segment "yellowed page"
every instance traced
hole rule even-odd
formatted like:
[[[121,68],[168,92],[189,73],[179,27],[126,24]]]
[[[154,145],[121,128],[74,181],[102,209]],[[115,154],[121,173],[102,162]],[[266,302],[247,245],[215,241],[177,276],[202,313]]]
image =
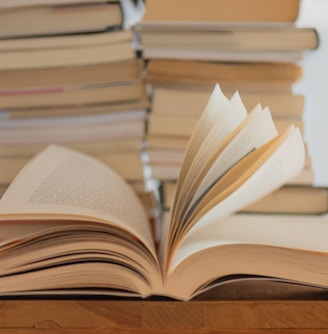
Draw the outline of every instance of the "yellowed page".
[[[220,224],[216,224],[205,230],[201,231],[194,239],[183,245],[179,252],[190,255],[177,262],[166,284],[166,290],[169,295],[185,299],[189,299],[191,295],[201,287],[206,288],[211,281],[215,287],[215,280],[231,274],[243,274],[266,276],[312,284],[321,284],[326,285],[328,268],[326,259],[328,248],[326,237],[328,230],[328,218],[323,216],[275,215],[234,215],[221,220]],[[199,273],[192,281],[188,278],[195,272]],[[195,248],[200,250],[194,252]]]
[[[298,129],[292,127],[287,131],[283,142],[272,154],[259,169],[233,192],[233,193],[218,204],[214,206],[198,220],[196,224],[189,230],[184,239],[179,246],[170,265],[171,272],[178,263],[192,254],[202,250],[204,245],[203,235],[207,235],[211,233],[215,233],[216,228],[219,228],[222,220],[243,207],[253,202],[279,187],[296,175],[302,170],[305,157],[304,145],[302,137]],[[209,245],[214,241],[209,240]]]
[[[288,138],[293,128],[285,131],[268,143],[248,155],[232,168],[217,182],[213,186],[204,196],[199,203],[200,210],[193,212],[189,219],[188,226],[193,226],[198,220],[209,212],[213,207],[218,205],[235,192],[253,176],[257,171],[261,169],[266,162],[272,155]],[[279,179],[281,171],[281,166],[275,166],[275,169],[272,169],[271,174],[267,176],[269,183],[272,178],[272,184],[275,184]],[[250,197],[254,194],[255,190],[247,196]]]
[[[203,141],[206,137],[213,124],[216,120],[218,116],[222,111],[228,105],[229,101],[225,96],[221,90],[220,86],[217,84],[214,89],[206,106],[203,113],[198,122],[190,138],[180,170],[179,177],[177,183],[176,192],[174,197],[178,198],[180,194],[181,188],[184,182],[185,177],[190,166],[196,154],[201,146]],[[163,233],[161,241],[161,246],[160,255],[161,259],[165,262],[166,261],[168,236],[170,235],[172,227],[172,219],[170,219],[169,227],[167,233]],[[173,200],[173,204],[171,212],[172,218],[176,209],[176,200]]]
[[[271,140],[278,134],[268,108],[263,109],[259,106],[255,107],[241,126],[240,131],[235,135],[210,167],[206,174],[202,179],[189,205],[187,211],[194,207],[197,202],[204,193],[209,190],[212,185],[217,182],[224,173],[246,155]]]
[[[216,85],[203,113],[198,122],[189,141],[186,151],[185,155],[184,160],[181,166],[181,170],[177,186],[177,197],[180,190],[180,186],[183,182],[189,168],[189,167],[202,144],[203,141],[207,135],[213,124],[216,121],[217,117],[229,102],[229,100],[225,97],[220,88],[219,85]]]
[[[207,171],[210,168],[222,149],[231,139],[233,133],[240,131],[240,129],[247,116],[247,111],[242,102],[237,91],[228,104],[217,117],[207,135],[204,139],[202,144],[190,166],[186,176],[184,182],[181,186],[180,196],[175,199],[177,207],[172,218],[173,232],[171,233],[170,248],[179,238],[180,233],[184,228],[184,216],[194,194],[198,186],[203,183],[203,178]],[[231,166],[233,165],[233,160],[226,163]]]
[[[84,221],[93,221],[113,225],[129,232],[142,242],[156,259],[156,254],[148,221],[144,208],[135,193],[126,182],[113,171],[101,163],[90,157],[78,152],[59,146],[53,145],[44,150],[23,169],[12,183],[0,201],[0,220],[13,220],[22,218],[27,219],[68,219]]]
[[[211,246],[237,242],[267,245],[311,250],[316,251],[328,252],[328,245],[326,241],[326,236],[328,232],[328,217],[316,215],[311,216],[297,215],[259,215],[235,214],[221,220],[219,224],[211,224],[195,233],[189,235],[182,247],[190,247],[190,253],[194,251],[194,246],[188,246],[195,242],[203,244],[202,248],[212,247]],[[308,237],[311,233],[311,238]]]
[[[222,110],[213,123],[211,128],[204,139],[198,151],[196,152],[192,162],[184,178],[184,181],[181,185],[181,189],[179,193],[179,197],[175,197],[176,209],[172,218],[172,222],[177,228],[181,227],[180,224],[176,224],[177,221],[181,222],[182,214],[190,201],[199,182],[202,182],[202,178],[206,170],[210,168],[213,161],[213,155],[217,150],[229,137],[230,133],[234,131],[242,122],[247,117],[247,112],[242,102],[238,93],[236,93],[229,102],[227,106]],[[228,165],[231,161],[227,162]]]
[[[228,135],[246,116],[247,112],[242,103],[238,93],[230,100],[225,97],[218,85],[217,85],[214,90],[206,107],[203,114],[198,122],[189,142],[181,168],[177,184],[177,192],[174,203],[176,205],[173,210],[180,206],[180,199],[184,200],[186,191],[185,187],[188,182],[188,179],[192,179],[211,154],[214,147]],[[172,218],[174,222],[175,217],[173,214]]]

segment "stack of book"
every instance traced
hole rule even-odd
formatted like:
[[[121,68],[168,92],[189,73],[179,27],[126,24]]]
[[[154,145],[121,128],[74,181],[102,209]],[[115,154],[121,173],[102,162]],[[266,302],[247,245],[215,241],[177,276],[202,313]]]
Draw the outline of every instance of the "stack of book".
[[[141,156],[144,138],[148,104],[143,72],[144,68],[143,60],[138,57],[134,45],[134,31],[125,25],[124,7],[120,1],[51,0],[43,1],[33,0],[1,1],[0,8],[0,174],[1,193],[5,190],[14,177],[31,158],[49,144],[62,144],[88,153],[110,166],[138,189],[143,189],[144,174]]]
[[[218,82],[225,95],[231,99],[236,89],[248,112],[258,104],[269,108],[278,130],[283,130],[291,124],[296,124],[304,135],[303,115],[304,109],[304,96],[293,93],[293,84],[302,79],[303,73],[299,61],[304,57],[305,51],[317,49],[319,42],[317,32],[313,27],[298,27],[296,22],[300,9],[301,0],[233,0],[208,0],[200,2],[172,1],[161,2],[153,0],[148,0],[146,4],[146,13],[138,27],[143,55],[147,63],[147,81],[151,88],[152,96],[147,135],[147,154],[148,172],[150,177],[161,180],[163,187],[163,206],[168,209],[172,200],[176,182],[188,140],[196,123],[205,107],[208,98],[214,86]],[[327,211],[327,190],[313,187],[314,175],[309,154],[307,156],[303,171],[286,185],[259,202],[245,209],[244,212],[267,213],[321,213]]]

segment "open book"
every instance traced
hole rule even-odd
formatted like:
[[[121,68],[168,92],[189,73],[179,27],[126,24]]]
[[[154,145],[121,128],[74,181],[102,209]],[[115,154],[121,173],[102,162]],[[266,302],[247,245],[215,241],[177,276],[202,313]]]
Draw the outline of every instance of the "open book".
[[[1,233],[0,254],[0,295],[45,294],[101,294],[148,297],[154,294],[184,300],[188,300],[228,277],[239,274],[271,277],[319,285],[328,283],[328,261],[324,261],[323,246],[316,238],[307,241],[308,233],[306,223],[294,228],[304,232],[298,240],[280,238],[284,233],[284,226],[271,224],[266,231],[253,224],[247,234],[240,233],[248,229],[244,221],[231,223],[231,214],[279,187],[302,170],[305,155],[302,137],[298,129],[292,126],[278,135],[268,109],[258,105],[248,114],[237,92],[229,101],[217,85],[210,98],[190,140],[181,169],[168,225],[163,231],[160,250],[156,252],[146,213],[136,195],[126,182],[110,169],[94,159],[79,152],[52,144],[29,162],[12,183],[0,201],[0,229]],[[327,234],[318,229],[314,234],[319,237]]]

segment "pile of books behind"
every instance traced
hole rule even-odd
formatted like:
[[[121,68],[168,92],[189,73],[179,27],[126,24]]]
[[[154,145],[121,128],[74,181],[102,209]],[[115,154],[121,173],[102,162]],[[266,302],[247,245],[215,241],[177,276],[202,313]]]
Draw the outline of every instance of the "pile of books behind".
[[[126,16],[121,1],[52,0],[47,1],[30,0],[26,1],[2,1],[0,5],[0,173],[1,194],[19,171],[37,152],[49,144],[61,144],[78,149],[96,157],[112,167],[141,193],[145,190],[143,166],[141,156],[145,133],[145,126],[149,103],[146,94],[143,60],[137,55],[134,44],[134,31],[125,25]]]
[[[154,0],[147,0],[146,11],[142,21],[137,27],[143,56],[146,60],[147,72],[146,77],[151,89],[151,111],[149,117],[146,148],[150,177],[161,180],[162,188],[162,204],[164,209],[169,209],[172,202],[176,181],[188,139],[210,95],[215,83],[219,83],[226,96],[237,98],[234,92],[238,92],[246,108],[250,112],[259,102],[263,108],[268,106],[279,131],[294,123],[304,133],[303,115],[304,109],[304,96],[293,93],[293,85],[303,77],[300,61],[307,53],[317,48],[319,44],[317,32],[314,28],[296,26],[301,4],[301,0],[210,0],[191,2],[186,0],[161,2]],[[289,183],[255,204],[244,209],[242,213],[271,214],[318,214],[327,211],[327,190],[313,186],[314,175],[308,151],[303,172]]]

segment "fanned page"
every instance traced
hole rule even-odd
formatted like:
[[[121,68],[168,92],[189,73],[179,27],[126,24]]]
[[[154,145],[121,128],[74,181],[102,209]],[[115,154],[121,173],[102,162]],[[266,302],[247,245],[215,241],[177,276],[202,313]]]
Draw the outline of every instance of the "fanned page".
[[[240,208],[245,206],[275,189],[300,172],[303,165],[305,156],[303,140],[299,130],[291,126],[291,127],[263,146],[246,157],[226,174],[223,184],[218,183],[206,200],[202,203],[204,211],[193,217],[195,221],[192,227],[185,236],[172,258],[168,272],[168,276],[174,272],[176,268],[181,262],[206,249],[223,244],[223,238],[205,240],[204,235],[216,234],[216,229],[220,229],[221,223],[227,217]],[[235,239],[232,240],[238,240],[238,233]]]
[[[184,184],[189,168],[195,159],[195,157],[206,137],[213,125],[219,118],[225,108],[229,106],[229,101],[223,93],[219,85],[216,85],[210,98],[201,117],[195,128],[189,141],[181,167],[178,180],[177,181],[176,191],[172,205],[170,223],[165,233],[162,233],[160,254],[161,262],[165,264],[167,261],[168,254],[170,247],[170,242],[169,238],[178,228],[177,224],[174,224],[176,212],[179,205],[179,200],[184,197],[181,193],[184,188]],[[242,114],[241,118],[245,116]]]
[[[224,140],[220,140],[217,144],[213,139],[214,145],[208,145],[211,153],[206,161],[203,161],[203,166],[197,170],[197,174],[190,178],[191,184],[187,185],[189,192],[187,198],[183,204],[183,215],[179,216],[180,234],[189,227],[189,217],[193,215],[199,210],[198,205],[202,200],[227,172],[244,157],[276,136],[277,132],[268,109],[262,110],[259,104]],[[214,140],[216,132],[220,130],[214,128]],[[211,138],[212,130],[206,139]],[[207,145],[207,140],[203,143]],[[204,205],[199,205],[201,209]],[[233,115],[233,113],[228,114]]]
[[[201,199],[222,176],[234,165],[244,157],[270,140],[277,135],[277,131],[272,120],[272,118],[268,108],[262,110],[259,104],[257,107],[253,109],[246,119],[237,127],[235,131],[215,149],[210,161],[206,164],[207,168],[201,173],[201,181],[193,194],[187,209],[186,210],[186,215],[189,212],[194,210],[197,204]]]
[[[179,232],[182,227],[182,217],[185,208],[189,203],[191,195],[202,179],[204,173],[211,165],[213,158],[213,151],[220,147],[222,142],[228,139],[231,132],[235,130],[241,122],[245,119],[247,112],[242,102],[238,93],[236,93],[228,104],[221,109],[221,112],[218,108],[216,118],[212,120],[210,127],[202,141],[198,150],[193,153],[187,155],[186,160],[193,155],[191,163],[187,166],[183,181],[179,190],[179,197],[175,198],[176,209],[172,218],[172,237],[174,238]],[[199,125],[207,127],[205,123],[201,122]],[[213,98],[217,97],[217,93],[215,90]],[[174,224],[177,220],[180,224]],[[197,138],[197,134],[194,138]]]
[[[14,180],[0,201],[0,217],[2,221],[26,220],[30,219],[42,221],[51,220],[67,220],[85,222],[93,222],[113,226],[128,232],[141,242],[149,251],[155,260],[156,253],[148,220],[144,209],[137,196],[128,184],[117,174],[101,163],[90,157],[76,151],[52,144],[28,163]]]
[[[228,120],[231,114],[240,115],[239,122],[227,122],[228,131],[222,136],[220,132],[224,126],[219,122],[213,122],[212,127],[206,126],[206,120],[210,119],[209,108],[206,108],[194,132],[187,150],[178,181],[167,239],[168,248],[166,253],[165,272],[169,271],[170,264],[179,246],[188,235],[189,230],[198,230],[213,220],[218,221],[274,190],[302,171],[305,155],[303,140],[299,130],[292,127],[278,135],[268,108],[262,109],[259,105],[250,113],[242,118],[242,114],[246,111],[241,103],[234,103],[234,98],[228,103],[221,98],[214,102],[218,89],[217,87],[211,98],[213,116],[216,110],[222,110],[217,114],[221,121]],[[220,101],[224,101],[224,105],[220,107]],[[226,117],[219,114],[228,113]],[[205,152],[203,157],[201,152]]]
[[[291,127],[269,142],[245,157],[239,163],[235,165],[217,182],[213,186],[205,195],[199,203],[200,210],[194,211],[190,217],[190,228],[194,227],[195,230],[200,229],[214,220],[217,222],[221,219],[246,206],[281,186],[290,179],[297,175],[302,170],[305,155],[303,146],[299,146],[302,141],[302,137],[298,129]]]

